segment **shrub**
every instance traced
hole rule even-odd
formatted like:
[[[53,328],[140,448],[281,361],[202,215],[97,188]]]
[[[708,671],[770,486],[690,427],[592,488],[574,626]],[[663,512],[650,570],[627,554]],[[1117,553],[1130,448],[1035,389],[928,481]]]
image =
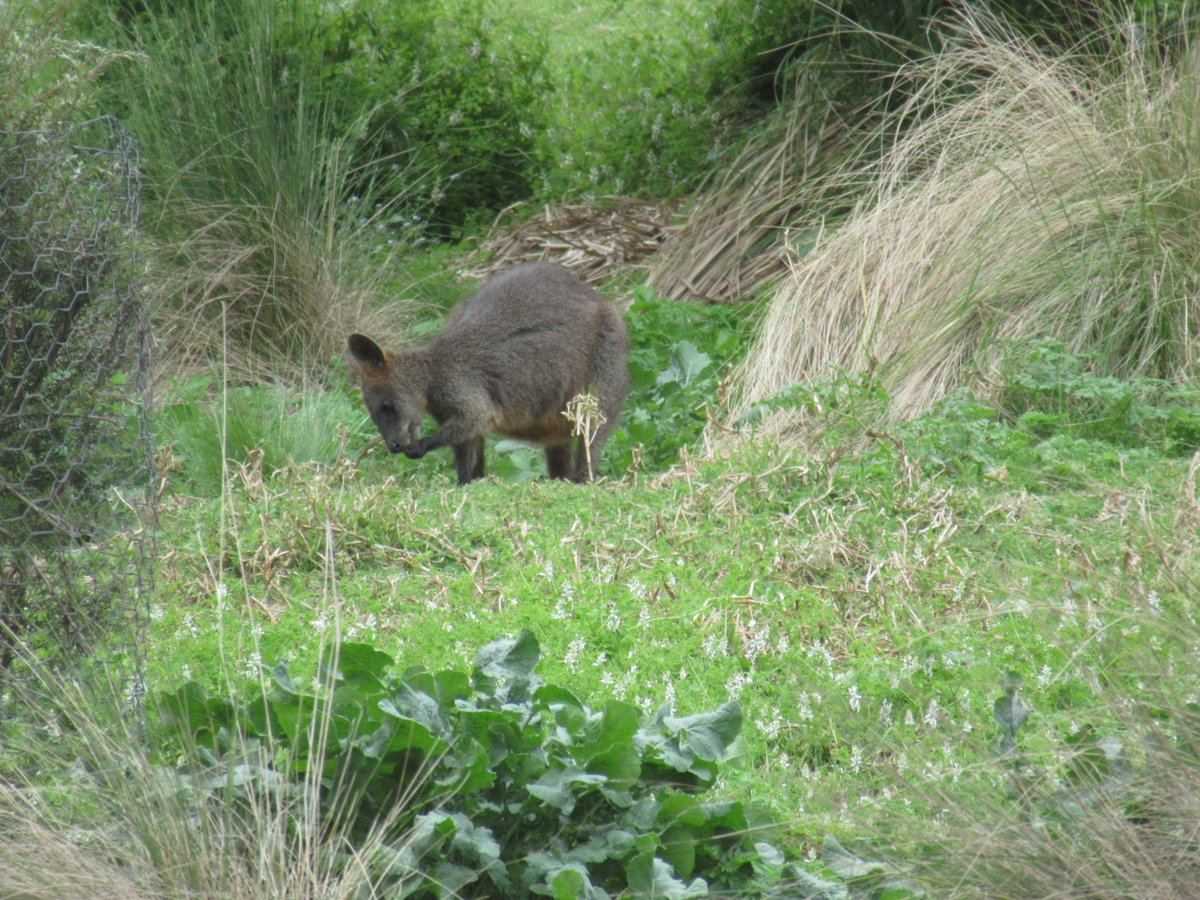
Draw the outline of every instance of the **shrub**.
[[[856,65],[864,84],[871,78],[865,61],[897,65],[908,54],[926,45],[928,20],[944,6],[944,0],[910,0],[901,4],[886,0],[834,0],[828,3],[811,0],[732,0],[718,5],[709,27],[716,51],[709,67],[710,93],[744,109],[746,104],[759,109],[770,109],[783,95],[783,89],[790,80],[786,70],[817,50],[820,56],[833,44],[842,59],[857,58]]]
[[[678,461],[680,451],[699,440],[710,413],[718,408],[728,366],[741,355],[749,330],[750,307],[736,310],[716,305],[698,307],[694,304],[663,300],[644,287],[638,287],[629,315],[634,324],[629,362],[630,391],[620,423],[610,443],[609,462],[615,472],[627,472],[636,462],[648,471],[661,471]]]
[[[710,44],[703,27],[703,4],[658,1],[638,4],[595,4],[589,9],[574,8],[559,29],[573,34],[573,39],[558,42],[551,65],[556,84],[554,116],[538,142],[541,170],[537,198],[549,202],[608,194],[646,197],[674,195],[686,189],[715,164],[731,132],[696,81]],[[578,16],[591,16],[590,28],[579,30]]]
[[[544,71],[545,39],[528,26],[510,19],[502,32],[477,2],[434,0],[400,4],[379,0],[356,0],[337,7],[330,20],[294,36],[296,45],[315,40],[323,59],[320,86],[338,112],[331,125],[335,133],[362,132],[370,138],[360,146],[359,165],[367,166],[372,156],[402,164],[421,181],[419,191],[402,201],[411,215],[428,215],[433,234],[444,238],[490,219],[500,209],[531,196],[536,184],[535,140],[546,128],[550,83]]]
[[[400,176],[380,167],[354,170],[357,134],[336,134],[333,98],[320,90],[321,62],[312,52],[286,42],[306,22],[302,3],[286,11],[274,0],[253,0],[247,3],[191,5],[160,14],[153,5],[130,14],[124,4],[100,2],[86,9],[101,22],[112,8],[126,13],[114,26],[93,24],[97,37],[131,49],[130,61],[110,68],[102,87],[140,142],[144,169],[143,227],[152,239],[148,287],[155,296],[159,337],[178,367],[225,362],[237,375],[293,374],[327,363],[353,329],[390,332],[401,315],[386,316],[373,296],[381,276],[378,230],[388,210],[375,208],[376,195],[354,192],[353,186],[387,177],[388,192],[394,193]]]

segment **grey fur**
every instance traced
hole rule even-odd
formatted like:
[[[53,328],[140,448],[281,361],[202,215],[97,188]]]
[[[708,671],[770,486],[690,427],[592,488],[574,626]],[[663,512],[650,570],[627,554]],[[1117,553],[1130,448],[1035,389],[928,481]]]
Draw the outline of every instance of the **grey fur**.
[[[415,458],[448,443],[452,448],[460,485],[484,475],[484,435],[497,433],[542,444],[550,476],[584,482],[591,477],[582,438],[572,437],[571,424],[563,414],[569,401],[586,390],[597,397],[605,422],[595,431],[588,448],[593,465],[598,463],[605,441],[617,423],[628,385],[628,335],[622,315],[616,306],[562,268],[544,262],[518,266],[495,277],[456,307],[441,334],[423,348],[388,354],[365,335],[350,335],[347,359],[362,381],[364,401],[389,450]],[[422,413],[429,412],[439,426],[431,436],[419,437]]]

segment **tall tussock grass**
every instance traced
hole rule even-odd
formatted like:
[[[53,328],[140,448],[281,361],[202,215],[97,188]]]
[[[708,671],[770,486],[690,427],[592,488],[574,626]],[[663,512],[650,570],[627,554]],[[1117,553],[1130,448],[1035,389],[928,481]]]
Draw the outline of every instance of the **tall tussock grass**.
[[[864,146],[885,146],[884,152],[835,176],[843,185],[862,184],[861,198],[843,221],[827,224],[813,251],[793,260],[771,303],[754,346],[737,374],[733,402],[737,413],[790,385],[836,369],[863,370],[876,366],[892,399],[888,416],[898,419],[916,414],[962,382],[967,371],[992,372],[1008,344],[1043,337],[1059,338],[1072,353],[1093,356],[1097,372],[1179,379],[1197,373],[1200,249],[1195,225],[1200,205],[1200,52],[1184,37],[1166,38],[1126,21],[1110,23],[1090,44],[1065,52],[1050,50],[979,13],[967,10],[953,23],[944,50],[903,70],[894,89],[904,94]]]
[[[395,828],[387,816],[365,834],[350,819],[323,809],[328,764],[324,749],[332,741],[332,717],[322,708],[312,718],[308,776],[300,783],[266,777],[275,767],[285,772],[293,763],[285,754],[271,759],[257,742],[220,729],[241,763],[221,766],[213,754],[197,744],[183,748],[174,764],[146,736],[121,684],[100,674],[80,681],[52,673],[29,655],[21,660],[27,679],[6,685],[5,734],[16,738],[0,762],[0,896],[52,900],[75,897],[121,900],[198,897],[252,898],[377,896],[377,874],[369,874],[367,862]],[[270,691],[270,677],[263,673],[258,690]]]
[[[137,58],[116,71],[106,86],[141,143],[145,167],[143,223],[151,237],[147,286],[154,293],[164,349],[178,363],[223,361],[237,374],[318,367],[341,349],[345,334],[356,329],[391,333],[376,301],[385,257],[377,231],[389,208],[370,197],[370,186],[387,180],[389,197],[400,193],[401,161],[379,159],[378,174],[353,170],[351,160],[368,135],[335,129],[335,107],[344,101],[319,87],[322,61],[306,35],[320,24],[304,5],[253,0],[243,4],[202,4],[184,10],[144,15],[114,26],[113,41],[128,46]]]
[[[663,250],[652,259],[648,282],[659,295],[672,299],[696,298],[710,301],[737,302],[755,295],[756,290],[786,274],[784,229],[802,215],[806,183],[828,175],[831,168],[851,154],[855,129],[860,126],[855,109],[861,106],[857,84],[846,63],[827,51],[813,53],[805,63],[794,68],[783,100],[752,133],[732,163],[713,176]]]

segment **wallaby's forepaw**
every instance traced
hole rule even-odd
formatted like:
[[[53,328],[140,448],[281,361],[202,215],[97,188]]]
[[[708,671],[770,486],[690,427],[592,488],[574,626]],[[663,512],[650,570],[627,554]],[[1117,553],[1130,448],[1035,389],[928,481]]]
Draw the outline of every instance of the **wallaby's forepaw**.
[[[413,459],[418,459],[424,456],[430,449],[425,440],[421,439],[404,448],[403,451],[408,458]]]

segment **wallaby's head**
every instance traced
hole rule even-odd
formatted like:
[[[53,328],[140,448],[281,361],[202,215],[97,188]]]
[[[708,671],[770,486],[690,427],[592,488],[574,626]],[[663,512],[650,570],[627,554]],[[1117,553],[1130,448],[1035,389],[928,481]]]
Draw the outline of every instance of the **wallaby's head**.
[[[371,339],[359,334],[351,334],[348,339],[348,361],[357,373],[362,386],[364,401],[373,420],[390,451],[395,453],[403,450],[419,439],[421,422],[425,407],[425,399],[420,386],[407,379],[395,364],[398,359],[384,351]]]

